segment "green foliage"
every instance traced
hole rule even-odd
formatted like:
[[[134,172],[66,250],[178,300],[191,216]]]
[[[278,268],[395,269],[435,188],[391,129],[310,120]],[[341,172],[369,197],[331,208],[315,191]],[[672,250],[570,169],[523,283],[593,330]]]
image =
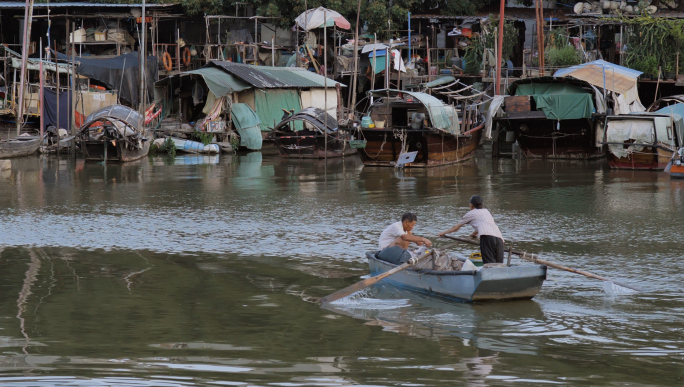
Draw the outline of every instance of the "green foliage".
[[[684,46],[684,19],[676,19],[655,18],[649,15],[643,15],[632,18],[621,18],[622,22],[627,25],[624,42],[627,48],[625,55],[625,65],[629,67],[643,71],[648,75],[657,76],[659,65],[667,72],[675,72],[675,64],[677,60],[677,55]],[[680,74],[684,65],[684,61],[680,57]]]
[[[160,150],[166,152],[169,156],[174,157],[176,153],[176,146],[172,139],[169,137],[167,137],[164,142]]]
[[[485,49],[496,50],[497,31],[499,23],[498,19],[490,15],[489,18],[490,22],[482,26],[482,32],[478,35],[474,35],[472,39],[472,43],[467,49],[464,58],[466,61],[466,68],[463,70],[468,74],[478,74],[482,66],[482,62]],[[514,27],[512,22],[504,21],[504,29],[502,49],[502,58],[504,62],[512,55],[514,47],[518,40],[518,32]]]
[[[209,132],[197,131],[197,130],[192,133],[191,138],[192,139],[201,142],[205,145],[206,145],[210,144],[213,139],[214,135],[213,133]]]
[[[582,63],[582,58],[580,54],[574,47],[569,45],[566,45],[562,47],[553,47],[546,52],[546,62],[549,66],[556,67],[565,67],[575,65]]]

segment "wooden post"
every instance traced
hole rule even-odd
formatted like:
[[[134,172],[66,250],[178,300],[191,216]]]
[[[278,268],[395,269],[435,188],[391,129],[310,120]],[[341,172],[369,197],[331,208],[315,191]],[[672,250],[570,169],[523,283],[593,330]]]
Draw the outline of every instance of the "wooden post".
[[[499,68],[501,65],[503,57],[502,53],[503,45],[504,23],[505,0],[500,0],[500,5],[499,26],[497,48],[497,62],[495,67],[496,71],[496,76],[495,95],[500,95],[501,72]]]
[[[43,46],[42,45],[42,39],[41,37],[39,48],[40,52],[39,53],[39,58],[40,62],[39,69],[40,74],[39,75],[39,102],[40,110],[39,108],[40,120],[40,141],[42,142],[43,137],[44,125],[44,98],[43,94],[44,88],[43,63],[42,50]]]
[[[323,73],[324,79],[324,109],[325,113],[324,118],[324,158],[327,163],[328,134],[327,119],[328,115],[327,96],[328,87],[327,84],[327,20],[327,12],[328,11],[324,10],[324,21],[323,25],[324,33],[324,60],[322,68],[324,69]]]
[[[70,110],[70,123],[69,132],[74,136],[76,132],[75,113],[76,108],[74,99],[75,89],[76,76],[75,71],[75,43],[72,43],[71,56],[71,62],[67,68],[70,69],[68,73],[69,78],[71,81],[69,84],[69,89],[68,100],[70,104],[69,108]],[[75,21],[72,25],[72,29],[76,32]]]

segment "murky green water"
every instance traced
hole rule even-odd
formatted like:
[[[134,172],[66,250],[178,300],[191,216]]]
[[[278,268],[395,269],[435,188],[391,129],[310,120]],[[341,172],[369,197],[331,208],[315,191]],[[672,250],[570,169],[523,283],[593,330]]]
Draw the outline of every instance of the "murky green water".
[[[0,382],[3,386],[68,385],[190,386],[195,385],[265,386],[400,385],[404,386],[503,385],[684,385],[684,306],[682,237],[684,228],[684,181],[671,181],[665,173],[612,171],[604,162],[478,161],[463,165],[427,170],[364,169],[358,160],[288,161],[255,153],[242,156],[151,158],[136,164],[106,166],[48,157],[13,160],[12,170],[0,172]],[[482,194],[506,237],[515,241],[516,248],[539,254],[544,258],[643,288],[642,294],[623,294],[597,280],[552,269],[540,294],[531,301],[472,304],[445,303],[384,285],[322,309],[314,300],[355,282],[368,272],[363,252],[374,248],[381,229],[409,209],[420,215],[416,233],[430,237],[453,224],[465,211],[469,196]]]

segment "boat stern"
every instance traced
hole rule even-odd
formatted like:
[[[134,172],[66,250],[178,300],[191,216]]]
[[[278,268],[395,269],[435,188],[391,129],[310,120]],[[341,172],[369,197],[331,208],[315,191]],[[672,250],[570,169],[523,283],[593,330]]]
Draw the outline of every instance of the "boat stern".
[[[510,266],[484,268],[479,271],[479,280],[476,288],[472,296],[472,301],[502,300],[505,299],[526,299],[533,298],[540,290],[546,277],[547,266],[539,265],[524,265],[520,266]]]

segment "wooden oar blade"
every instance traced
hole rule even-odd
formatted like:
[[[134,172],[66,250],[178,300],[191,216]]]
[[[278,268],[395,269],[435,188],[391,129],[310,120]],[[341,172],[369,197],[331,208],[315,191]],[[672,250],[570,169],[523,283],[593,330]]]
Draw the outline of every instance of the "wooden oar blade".
[[[410,261],[381,274],[371,277],[340,290],[325,297],[320,300],[322,304],[336,301],[368,287],[391,275],[403,270],[418,263],[432,254],[432,250],[427,250],[426,252],[417,258],[412,258]]]

